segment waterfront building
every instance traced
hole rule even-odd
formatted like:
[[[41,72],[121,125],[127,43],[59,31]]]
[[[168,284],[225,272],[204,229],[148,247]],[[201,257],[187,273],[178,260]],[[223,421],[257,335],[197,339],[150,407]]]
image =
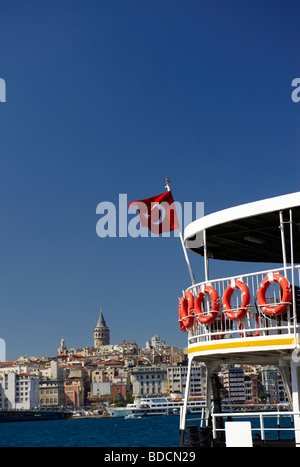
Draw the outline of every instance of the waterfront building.
[[[85,402],[85,387],[84,380],[81,378],[75,378],[69,379],[69,378],[64,381],[65,404],[63,405],[67,406],[71,406],[75,407],[79,406],[83,406]]]
[[[188,365],[176,365],[172,366],[167,366],[167,378],[169,383],[170,391],[174,391],[179,392],[184,395],[185,393],[187,376],[188,372]],[[190,391],[191,397],[197,397],[201,396],[205,397],[206,387],[206,374],[204,365],[197,363],[193,365],[191,372],[191,386]]]
[[[111,388],[114,402],[115,401],[116,402],[122,401],[120,402],[125,402],[126,398],[127,391],[127,387],[126,383],[122,383],[121,379],[120,382],[112,384]]]
[[[64,381],[59,379],[49,377],[51,378],[44,378],[40,380],[39,385],[39,403],[40,407],[59,407],[64,405],[65,403],[64,385]]]
[[[136,368],[132,370],[132,382],[133,396],[150,396],[161,395],[167,392],[168,385],[167,372],[167,368],[163,366],[150,366],[152,367]]]
[[[245,387],[245,403],[247,404],[258,403],[259,401],[260,386],[261,386],[259,381],[257,375],[245,375],[244,385]]]
[[[1,374],[0,377],[0,406],[2,410],[31,410],[39,405],[39,381],[36,375],[29,373],[21,373],[19,374],[12,372]]]
[[[288,401],[282,378],[277,368],[272,366],[266,366],[262,371],[262,382],[264,391],[268,396],[269,403],[286,402]]]
[[[106,395],[111,394],[112,390],[111,389],[111,383],[109,382],[92,382],[91,389],[91,396],[102,396]]]
[[[285,385],[281,374],[279,372],[278,375],[278,402],[288,402],[288,398],[287,393],[285,389]]]
[[[127,390],[127,386],[126,381],[125,383],[121,377],[120,380],[114,383],[108,382],[91,382],[91,391],[89,395],[89,399],[103,396],[112,395],[112,399],[115,403],[120,401],[125,402],[126,398]]]
[[[245,404],[245,388],[244,369],[240,367],[229,366],[223,373],[223,385],[228,394],[228,398],[232,404]]]
[[[100,310],[100,314],[98,319],[96,327],[94,329],[94,346],[97,350],[98,349],[105,345],[109,345],[110,343],[110,330],[106,324],[102,311],[102,307]]]

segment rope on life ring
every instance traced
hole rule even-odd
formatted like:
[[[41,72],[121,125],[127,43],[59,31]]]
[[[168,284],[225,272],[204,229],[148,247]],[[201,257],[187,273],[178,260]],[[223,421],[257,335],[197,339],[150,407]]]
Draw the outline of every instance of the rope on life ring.
[[[187,333],[187,329],[188,329],[193,325],[194,321],[194,298],[192,293],[188,291],[179,300],[179,320],[180,330]]]
[[[269,273],[262,281],[258,289],[257,295],[258,305],[261,308],[262,312],[269,316],[279,316],[287,309],[291,302],[291,297],[292,295],[291,290],[291,286],[288,280],[283,276],[277,273]],[[266,303],[266,293],[271,283],[278,283],[280,286],[282,294],[280,303],[272,305]]]
[[[205,324],[210,324],[214,322],[217,317],[219,313],[219,297],[216,290],[212,286],[208,285],[204,286],[203,284],[196,297],[194,303],[195,308],[194,313],[195,311],[195,316],[200,323]],[[209,295],[211,299],[212,303],[211,307],[206,315],[203,314],[202,309],[202,304],[204,300],[205,295]]]
[[[223,307],[225,315],[230,319],[234,321],[238,321],[242,319],[246,315],[250,301],[250,293],[248,288],[246,284],[239,280],[232,280],[226,289],[223,296]],[[236,311],[232,311],[230,303],[232,295],[235,289],[240,289],[242,296],[242,302],[240,308]]]

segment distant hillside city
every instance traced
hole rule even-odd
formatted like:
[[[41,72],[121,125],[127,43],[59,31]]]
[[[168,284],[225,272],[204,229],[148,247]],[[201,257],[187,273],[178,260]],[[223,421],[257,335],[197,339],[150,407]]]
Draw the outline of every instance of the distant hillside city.
[[[139,348],[135,342],[125,340],[117,345],[110,344],[110,330],[106,323],[101,309],[94,333],[94,347],[68,349],[64,340],[62,339],[55,358],[45,357],[21,357],[14,361],[0,363],[0,410],[26,410],[69,407],[74,408],[85,407],[102,410],[109,404],[125,404],[133,401],[136,397],[169,395],[172,391],[184,396],[188,366],[187,357],[187,349],[167,345],[157,334],[145,343],[145,348]],[[215,369],[223,386],[221,396],[232,404],[246,404],[287,402],[283,381],[276,367],[223,365]],[[195,363],[192,370],[190,397],[205,400],[206,390],[206,373],[204,364]]]

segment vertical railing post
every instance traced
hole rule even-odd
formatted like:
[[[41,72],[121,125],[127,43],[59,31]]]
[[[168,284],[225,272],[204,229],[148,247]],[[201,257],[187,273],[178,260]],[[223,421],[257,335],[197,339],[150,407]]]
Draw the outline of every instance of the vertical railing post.
[[[297,346],[296,332],[297,332],[297,321],[296,304],[295,283],[294,261],[293,242],[293,228],[292,213],[292,209],[289,210],[290,218],[290,246],[291,262],[292,292],[292,305],[293,319],[294,329],[293,329],[295,341],[295,345]]]
[[[216,438],[216,418],[212,412],[212,430],[213,440],[217,439]]]
[[[264,426],[263,415],[261,412],[259,416],[260,418],[260,424],[261,436],[261,440],[264,440],[265,439]]]
[[[186,426],[186,419],[188,402],[190,390],[191,377],[192,367],[192,362],[193,358],[191,356],[188,361],[188,368],[186,384],[184,400],[183,406],[182,410],[180,414],[180,439],[179,446],[183,446],[184,439]]]

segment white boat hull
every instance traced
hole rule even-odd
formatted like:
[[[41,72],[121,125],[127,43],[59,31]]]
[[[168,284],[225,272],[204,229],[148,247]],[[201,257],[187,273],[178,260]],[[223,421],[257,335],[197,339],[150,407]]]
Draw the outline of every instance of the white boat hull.
[[[126,408],[108,408],[107,410],[109,413],[111,417],[125,417],[132,414],[132,410],[125,407]]]

